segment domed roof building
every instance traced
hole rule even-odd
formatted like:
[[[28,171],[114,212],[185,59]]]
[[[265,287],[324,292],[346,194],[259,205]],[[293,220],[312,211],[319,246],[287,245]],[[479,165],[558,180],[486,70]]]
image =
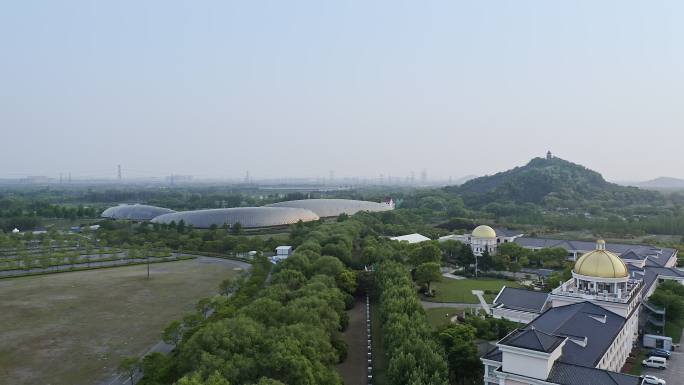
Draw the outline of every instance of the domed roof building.
[[[581,256],[576,262],[574,266],[573,272],[580,276],[600,278],[623,279],[628,278],[629,271],[624,261],[616,254],[605,249],[605,241],[599,239],[596,250],[591,251]]]
[[[306,199],[302,200],[284,201],[266,205],[266,207],[285,207],[306,209],[312,211],[322,218],[332,217],[336,217],[342,214],[352,215],[358,212],[364,211],[369,212],[375,212],[392,210],[394,208],[393,203],[383,203],[346,199]]]
[[[120,220],[143,221],[148,221],[163,214],[172,213],[176,211],[166,208],[140,204],[123,204],[106,209],[102,212],[101,217],[111,219]]]
[[[486,253],[490,255],[496,254],[497,244],[498,246],[497,236],[495,231],[492,227],[485,225],[480,225],[473,230],[470,236],[469,242],[475,256],[481,256]]]
[[[476,237],[486,239],[491,238],[495,239],[496,238],[496,234],[495,230],[491,227],[486,225],[480,225],[475,228],[472,232],[472,237]]]
[[[624,317],[629,317],[634,309],[638,307],[641,287],[641,281],[632,279],[628,268],[624,261],[617,255],[607,250],[605,241],[597,240],[595,249],[584,254],[576,261],[571,273],[573,278],[564,283],[559,287],[552,291],[553,303],[554,307],[582,301],[589,301],[595,303]]]
[[[191,225],[196,228],[210,228],[213,224],[221,228],[224,224],[232,226],[239,222],[244,228],[255,228],[279,226],[293,224],[301,220],[305,222],[318,220],[320,217],[310,210],[298,208],[272,207],[237,207],[235,208],[213,209],[186,211],[172,213],[159,216],[153,219],[151,223],[168,224],[172,222],[179,223],[182,219],[186,225]]]

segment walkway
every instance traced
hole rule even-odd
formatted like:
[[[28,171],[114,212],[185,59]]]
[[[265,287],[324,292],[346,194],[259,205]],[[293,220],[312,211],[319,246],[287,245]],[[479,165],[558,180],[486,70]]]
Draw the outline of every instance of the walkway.
[[[425,301],[421,300],[421,303],[424,309],[439,308],[470,308],[481,309],[483,305],[479,304],[465,303],[443,302],[435,302]]]
[[[365,296],[361,298],[357,298],[353,308],[346,313],[349,315],[349,322],[348,327],[343,334],[343,338],[348,348],[346,360],[337,365],[337,370],[341,375],[345,385],[364,385],[368,383],[366,374],[368,365],[367,360],[367,332],[365,316],[365,311],[366,307]]]
[[[480,290],[472,290],[472,294],[478,297],[479,300],[482,308],[484,309],[487,314],[491,314],[491,310],[489,306],[483,296],[484,292]]]

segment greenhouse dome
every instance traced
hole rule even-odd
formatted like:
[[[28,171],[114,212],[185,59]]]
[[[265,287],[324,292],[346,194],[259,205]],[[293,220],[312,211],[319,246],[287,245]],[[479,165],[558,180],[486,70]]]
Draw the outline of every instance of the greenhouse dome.
[[[105,210],[101,215],[101,217],[111,219],[122,220],[145,221],[150,220],[160,215],[170,213],[174,213],[175,211],[170,209],[154,206],[138,204],[125,204],[117,206],[111,207]]]
[[[336,217],[343,213],[348,215],[352,215],[358,212],[363,211],[374,212],[392,210],[392,206],[382,203],[367,201],[340,199],[308,199],[306,200],[297,200],[280,202],[268,205],[266,207],[286,207],[307,209],[312,211],[320,217]]]
[[[239,222],[244,228],[251,228],[268,227],[286,225],[296,223],[301,220],[305,222],[318,220],[319,216],[309,210],[298,208],[276,207],[239,207],[237,208],[212,209],[176,212],[159,216],[153,219],[151,223],[169,224],[172,222],[178,223],[182,220],[186,225],[190,225],[196,228],[208,228],[214,225],[221,227],[225,224],[232,226]]]

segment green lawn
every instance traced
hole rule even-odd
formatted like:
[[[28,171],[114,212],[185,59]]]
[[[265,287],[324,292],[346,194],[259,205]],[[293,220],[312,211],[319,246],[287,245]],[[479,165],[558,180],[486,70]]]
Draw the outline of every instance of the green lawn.
[[[432,298],[425,298],[425,299],[437,302],[475,303],[479,302],[476,296],[472,294],[472,290],[489,290],[492,294],[485,294],[485,298],[490,304],[503,286],[512,287],[521,287],[517,282],[497,279],[464,279],[460,280],[445,278],[443,277],[441,281],[431,285],[436,291],[436,296]]]
[[[426,311],[429,323],[436,329],[440,329],[441,327],[446,326],[450,324],[450,319],[455,315],[463,313],[463,309],[455,308],[433,308],[431,309],[426,309]]]

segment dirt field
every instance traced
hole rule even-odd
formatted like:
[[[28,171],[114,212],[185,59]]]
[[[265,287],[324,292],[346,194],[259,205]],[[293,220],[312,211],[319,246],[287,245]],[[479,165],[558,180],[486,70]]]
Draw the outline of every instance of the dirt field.
[[[151,279],[147,281],[145,265],[0,280],[0,384],[81,385],[92,384],[114,372],[121,357],[142,354],[160,339],[161,330],[171,321],[193,308],[198,299],[216,293],[220,281],[236,273],[239,262],[205,258],[194,260],[156,264],[151,265]]]

